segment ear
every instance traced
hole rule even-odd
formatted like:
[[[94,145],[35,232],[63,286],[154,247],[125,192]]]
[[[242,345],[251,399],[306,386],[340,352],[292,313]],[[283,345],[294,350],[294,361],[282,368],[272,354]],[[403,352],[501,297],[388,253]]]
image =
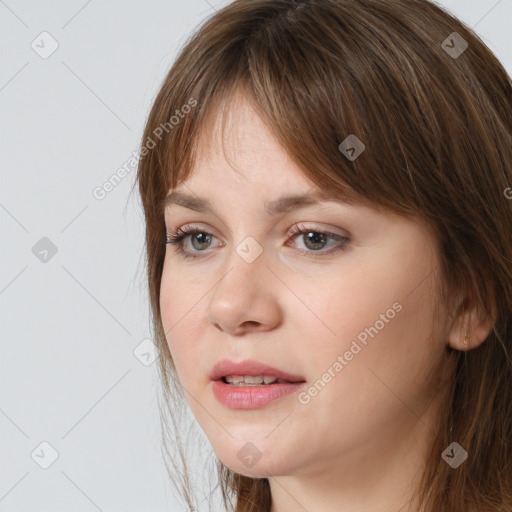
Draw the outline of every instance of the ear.
[[[488,337],[492,329],[496,319],[496,307],[493,301],[490,312],[487,313],[480,308],[475,301],[470,301],[466,299],[459,304],[459,312],[453,319],[449,331],[447,343],[453,348],[457,350],[464,351],[474,349],[481,345]],[[464,308],[460,307],[465,304]]]

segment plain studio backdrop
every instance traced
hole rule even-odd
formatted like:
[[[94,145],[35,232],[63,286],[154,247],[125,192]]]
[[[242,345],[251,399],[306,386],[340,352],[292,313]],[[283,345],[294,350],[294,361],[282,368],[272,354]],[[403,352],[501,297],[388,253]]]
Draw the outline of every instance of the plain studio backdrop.
[[[229,2],[216,0],[116,1],[99,0],[47,1],[0,0],[1,67],[0,72],[1,150],[0,223],[1,227],[0,322],[1,345],[0,362],[0,512],[93,512],[177,511],[182,510],[168,483],[160,449],[161,443],[157,399],[158,380],[149,328],[148,302],[143,271],[143,215],[136,195],[128,196],[136,174],[133,168],[115,187],[104,185],[124,164],[130,170],[130,158],[138,148],[144,123],[153,98],[183,42],[206,16]],[[512,0],[447,0],[438,2],[475,29],[511,74],[512,70]]]

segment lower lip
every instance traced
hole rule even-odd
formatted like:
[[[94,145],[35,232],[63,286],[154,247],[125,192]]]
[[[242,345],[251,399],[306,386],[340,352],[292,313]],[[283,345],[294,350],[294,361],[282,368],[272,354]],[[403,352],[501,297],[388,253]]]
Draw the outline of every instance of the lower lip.
[[[218,401],[229,408],[236,409],[255,409],[260,408],[271,402],[292,394],[296,392],[306,384],[305,382],[291,383],[280,383],[257,386],[233,386],[228,384],[221,380],[213,381],[213,392]]]

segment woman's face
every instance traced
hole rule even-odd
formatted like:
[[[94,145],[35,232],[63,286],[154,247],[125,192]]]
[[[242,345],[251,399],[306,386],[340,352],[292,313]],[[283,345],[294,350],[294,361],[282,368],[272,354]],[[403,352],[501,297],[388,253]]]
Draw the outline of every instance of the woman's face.
[[[165,211],[167,233],[192,226],[200,233],[184,236],[183,248],[190,257],[184,258],[176,245],[167,244],[160,296],[163,325],[179,379],[194,415],[222,462],[236,472],[255,477],[337,471],[363,469],[366,462],[395,457],[409,458],[417,446],[425,446],[434,429],[434,388],[445,351],[444,322],[434,320],[438,279],[434,236],[423,226],[411,220],[358,205],[328,200],[296,208],[276,216],[268,213],[266,203],[288,195],[310,195],[318,191],[300,172],[247,103],[240,103],[228,128],[224,155],[220,139],[202,149],[192,176],[175,190],[208,202],[214,214],[170,202]],[[237,363],[251,360],[284,372],[304,382],[234,386],[212,378],[212,370],[221,359]],[[246,369],[220,368],[220,375],[273,375],[274,371],[249,365]],[[298,224],[305,234],[291,233]]]

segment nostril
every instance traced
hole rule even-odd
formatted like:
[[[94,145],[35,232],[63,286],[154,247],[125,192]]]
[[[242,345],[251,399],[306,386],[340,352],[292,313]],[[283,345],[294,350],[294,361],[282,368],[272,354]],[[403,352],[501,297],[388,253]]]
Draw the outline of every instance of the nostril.
[[[258,322],[254,321],[247,321],[243,323],[245,324],[241,324],[245,327],[245,326],[249,327],[258,326],[259,324]]]

